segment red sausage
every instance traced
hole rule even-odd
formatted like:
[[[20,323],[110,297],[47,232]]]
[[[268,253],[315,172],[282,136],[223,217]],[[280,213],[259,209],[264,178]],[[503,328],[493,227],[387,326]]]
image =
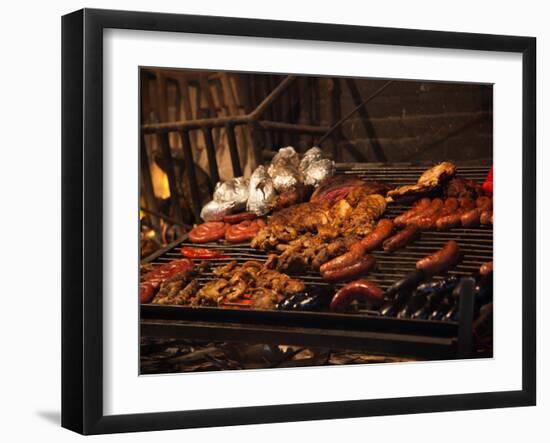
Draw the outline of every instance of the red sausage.
[[[487,225],[492,224],[493,211],[488,209],[487,209],[483,211],[480,216],[480,223],[483,225]]]
[[[383,249],[387,252],[393,252],[397,250],[418,239],[420,232],[415,226],[408,226],[383,242]]]
[[[253,220],[257,217],[255,213],[251,212],[240,212],[242,213],[233,214],[224,216],[223,219],[224,222],[234,224],[232,223],[237,223],[241,222],[245,220]]]
[[[225,232],[225,241],[232,243],[239,243],[248,241],[252,239],[265,224],[262,219],[254,220],[253,221],[249,220],[242,221],[241,223],[235,225],[231,225]]]
[[[456,227],[460,226],[461,222],[461,212],[456,212],[456,213],[444,216],[437,219],[436,224],[437,229],[441,230],[445,230]]]
[[[402,214],[398,216],[394,219],[394,224],[399,227],[405,226],[407,220],[419,214],[430,206],[431,200],[428,198],[423,198],[416,202],[412,208]]]
[[[152,283],[148,282],[143,282],[141,283],[140,284],[140,303],[149,303],[154,297],[156,291],[155,288]]]
[[[482,196],[476,199],[476,207],[482,209],[480,210],[492,209],[492,197]]]
[[[458,262],[460,255],[459,245],[454,240],[450,240],[439,250],[435,253],[421,259],[416,264],[416,268],[423,271],[429,275],[434,275],[445,271]]]
[[[331,269],[321,274],[323,280],[331,282],[348,280],[366,274],[375,267],[376,260],[372,255],[367,255],[360,258],[357,262],[341,268]]]
[[[366,252],[369,252],[380,247],[385,240],[391,235],[394,227],[394,225],[392,221],[388,219],[380,219],[375,229],[368,234],[361,240],[361,244],[365,247]]]
[[[330,308],[333,311],[345,311],[346,309],[352,301],[361,299],[377,303],[381,303],[385,293],[376,285],[366,280],[358,280],[349,283],[340,289],[333,297],[331,301]]]
[[[465,211],[473,209],[476,207],[476,204],[474,200],[467,198],[463,198],[459,199],[460,206],[460,210]]]
[[[407,226],[415,224],[417,220],[423,217],[429,217],[434,215],[440,211],[444,207],[444,203],[442,199],[438,198],[434,198],[431,202],[428,208],[421,211],[416,215],[405,221]]]
[[[193,262],[185,258],[180,260],[176,260],[160,265],[152,271],[143,276],[143,280],[140,284],[140,303],[146,303],[150,302],[163,282],[174,275],[185,270],[193,267]]]
[[[431,215],[427,216],[422,216],[414,220],[413,224],[420,230],[429,230],[434,229],[437,225],[437,221],[441,218],[448,215],[452,214],[458,210],[459,203],[456,198],[451,197],[446,199],[442,207],[438,211]]]
[[[347,252],[321,265],[320,269],[320,273],[323,274],[331,270],[339,269],[343,267],[348,266],[360,260],[362,256],[366,253],[366,249],[361,242],[358,242],[353,244]]]
[[[195,243],[203,243],[212,242],[220,239],[224,237],[226,230],[228,226],[226,223],[219,221],[214,221],[212,222],[207,222],[196,226],[190,231],[188,235],[190,240]]]
[[[475,208],[462,214],[460,218],[462,226],[465,228],[473,228],[479,226],[480,223],[480,219],[481,211],[479,208]]]

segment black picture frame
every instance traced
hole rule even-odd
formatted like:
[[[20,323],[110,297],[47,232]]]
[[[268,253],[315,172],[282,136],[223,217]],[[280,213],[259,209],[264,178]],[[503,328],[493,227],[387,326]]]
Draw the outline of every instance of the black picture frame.
[[[265,423],[508,407],[536,405],[536,93],[536,38],[402,29],[172,14],[83,9],[62,17],[62,426],[83,434],[92,434]],[[522,124],[523,183],[522,332],[522,390],[512,391],[298,404],[106,416],[103,412],[102,274],[103,258],[102,211],[103,173],[102,122],[103,30],[107,28],[325,41],[508,52],[522,54],[523,73]]]

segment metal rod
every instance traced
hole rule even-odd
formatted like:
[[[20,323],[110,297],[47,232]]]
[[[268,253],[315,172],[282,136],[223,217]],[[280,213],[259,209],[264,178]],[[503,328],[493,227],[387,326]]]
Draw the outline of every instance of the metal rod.
[[[208,165],[210,173],[210,178],[213,188],[219,180],[218,167],[216,157],[215,147],[212,135],[212,129],[209,127],[203,127],[203,133],[205,141],[206,148],[208,161]]]
[[[291,123],[262,120],[258,121],[258,125],[264,129],[278,130],[282,131],[295,132],[301,132],[311,134],[323,134],[330,128],[326,126],[317,126],[301,124],[295,124]]]
[[[274,89],[271,92],[249,115],[251,119],[258,119],[269,106],[288,88],[297,77],[294,75],[289,75],[283,79],[279,85]]]
[[[197,222],[200,220],[200,215],[201,203],[199,193],[199,186],[196,175],[195,166],[193,159],[190,140],[188,131],[182,131],[180,134],[182,143],[182,147],[186,169],[192,201],[192,209],[194,217]]]
[[[366,99],[363,101],[351,111],[334,124],[319,140],[316,145],[320,145],[323,142],[337,129],[348,119],[360,109],[386,89],[389,85],[393,83],[393,81],[388,81],[382,86],[378,89]]]
[[[226,127],[226,131],[230,154],[234,177],[238,177],[242,176],[242,172],[240,163],[238,150],[235,135],[234,129],[234,125],[228,124]]]
[[[459,321],[458,336],[457,353],[460,358],[471,358],[473,349],[473,328],[474,306],[474,298],[475,280],[469,276],[461,279],[453,295],[458,296],[459,310]]]
[[[183,220],[183,217],[179,200],[179,193],[177,187],[177,183],[175,171],[170,147],[168,137],[168,133],[158,134],[158,139],[162,154],[167,163],[167,168],[166,172],[170,191],[170,198],[176,219]]]

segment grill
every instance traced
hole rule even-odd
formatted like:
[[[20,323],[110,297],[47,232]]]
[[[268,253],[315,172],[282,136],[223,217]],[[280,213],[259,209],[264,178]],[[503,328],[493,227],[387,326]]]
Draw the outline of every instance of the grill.
[[[339,314],[328,312],[267,311],[244,309],[200,307],[141,305],[142,332],[152,336],[203,338],[265,343],[269,342],[366,350],[429,358],[467,357],[471,355],[473,308],[473,291],[460,294],[460,321],[436,321],[417,319],[402,319],[380,315],[378,311],[360,309],[352,314]],[[445,232],[425,231],[416,242],[392,254],[376,250],[373,254],[377,260],[377,269],[365,277],[384,289],[414,270],[417,260],[440,248],[450,239],[456,240],[462,250],[462,261],[448,274],[460,277],[471,277],[484,262],[493,260],[493,227],[481,227],[476,229],[453,229]],[[363,178],[398,185],[414,183],[427,166],[407,164],[337,164],[337,173],[354,175]],[[248,260],[265,261],[268,255],[247,245],[229,245],[213,243],[200,246],[222,249],[226,257],[212,261],[212,266],[221,265],[233,260],[242,263]],[[182,246],[193,245],[185,237],[146,259],[155,266],[181,257],[179,250]],[[458,175],[481,182],[485,179],[490,166],[478,164],[474,166],[458,166]],[[307,286],[327,285],[317,273],[309,272],[294,277],[302,279]],[[385,216],[392,218],[408,209],[405,205],[389,204]],[[209,269],[197,278],[202,283],[214,279]]]

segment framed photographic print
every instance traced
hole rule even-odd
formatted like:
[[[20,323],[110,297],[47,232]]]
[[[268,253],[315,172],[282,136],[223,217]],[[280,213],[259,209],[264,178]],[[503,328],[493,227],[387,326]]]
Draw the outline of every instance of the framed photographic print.
[[[138,431],[534,405],[536,400],[535,309],[536,303],[535,38],[199,16],[84,9],[62,17],[63,190],[62,426],[84,434]]]

